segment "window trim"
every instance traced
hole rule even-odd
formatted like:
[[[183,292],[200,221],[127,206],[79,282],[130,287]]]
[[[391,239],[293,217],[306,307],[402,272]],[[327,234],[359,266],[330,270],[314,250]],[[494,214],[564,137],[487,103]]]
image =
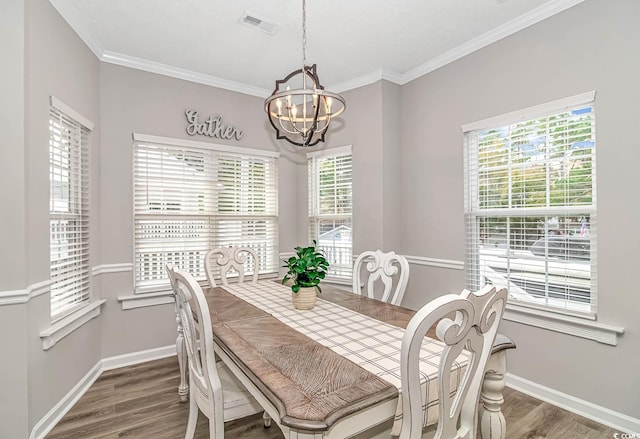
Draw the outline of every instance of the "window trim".
[[[534,308],[516,303],[509,302],[507,304],[503,319],[509,321],[520,323],[544,329],[562,333],[596,341],[607,345],[616,346],[618,337],[625,333],[625,329],[619,326],[606,324],[580,316],[576,316],[572,314],[566,314],[544,309]]]
[[[517,216],[531,213],[535,215],[556,214],[561,210],[565,214],[576,212],[587,212],[595,219],[597,215],[597,199],[596,182],[594,181],[591,206],[574,206],[527,208],[511,208],[507,211],[500,209],[482,209],[479,214],[473,210],[473,204],[479,200],[471,199],[470,188],[470,174],[468,169],[471,164],[469,145],[469,133],[500,127],[547,116],[551,114],[565,111],[578,106],[595,103],[596,91],[592,90],[587,92],[549,102],[462,125],[462,130],[464,138],[464,151],[465,231],[467,248],[476,246],[471,240],[469,221],[473,218],[498,214],[505,217]],[[590,302],[588,311],[566,309],[532,303],[521,300],[509,298],[507,306],[509,319],[505,313],[505,319],[542,327],[549,321],[566,321],[566,325],[560,325],[564,328],[573,326],[573,319],[586,322],[597,320],[597,275],[591,278],[591,291],[595,291],[596,299]],[[469,251],[465,251],[466,269],[470,270],[469,257]],[[576,335],[575,328],[571,331],[560,331]],[[592,261],[592,275],[594,274]],[[594,339],[598,337],[586,337]],[[622,328],[615,328],[622,331]]]
[[[512,124],[517,122],[544,116],[553,112],[558,112],[591,102],[595,100],[596,91],[592,90],[587,92],[564,98],[504,114],[461,125],[463,133],[496,127],[507,124]]]
[[[94,301],[89,301],[79,308],[57,320],[39,333],[43,346],[43,350],[48,350],[67,336],[94,318],[100,316],[101,306],[106,302],[106,298]]]
[[[335,220],[350,219],[352,232],[351,257],[351,267],[353,268],[354,255],[353,242],[353,198],[352,201],[352,210],[351,214],[331,215],[312,215],[312,206],[316,198],[316,194],[311,195],[310,190],[312,185],[308,180],[308,203],[309,205],[307,217],[308,223],[308,233],[310,239],[318,239],[318,236],[311,236],[312,222],[320,219]],[[307,153],[307,177],[310,173],[309,168],[313,160],[344,155],[351,155],[353,164],[352,144],[342,146],[318,150]],[[337,276],[328,274],[326,278],[326,282],[346,285],[348,281],[350,285],[352,275],[346,276]],[[353,179],[352,181],[352,190],[353,188]]]
[[[143,142],[152,143],[170,146],[184,146],[214,151],[256,156],[273,158],[277,159],[281,156],[279,152],[246,147],[204,142],[187,139],[174,138],[137,133],[132,133],[133,141],[138,142]]]
[[[276,165],[276,173],[278,169],[278,160],[281,152],[245,147],[205,142],[193,140],[152,135],[133,132],[132,137],[133,141],[132,148],[132,162],[135,161],[136,143],[144,143],[162,146],[184,148],[191,148],[211,152],[233,155],[240,157],[254,157],[258,159],[273,160]],[[134,290],[134,296],[146,296],[150,297],[157,293],[164,294],[170,286],[168,282],[160,284],[140,286],[136,286],[136,249],[135,226],[136,222],[135,203],[135,181],[133,187],[132,207],[133,217],[133,255],[132,271]],[[142,301],[133,299],[129,296],[122,296],[118,298],[123,304],[123,310],[125,306],[132,308],[162,304],[147,300]],[[278,230],[278,207],[277,203],[278,191],[276,191],[275,240],[276,253],[279,245]],[[228,218],[246,218],[250,216],[242,214],[228,216]],[[260,276],[271,275],[278,272],[278,267],[275,267],[273,272],[261,273]],[[278,185],[278,179],[276,174],[276,185]],[[151,213],[145,216],[152,217]],[[278,264],[279,259],[275,258]],[[135,173],[135,163],[133,169]],[[131,174],[134,179],[135,174]],[[158,215],[159,219],[163,215]],[[207,215],[210,217],[215,215]]]
[[[81,169],[79,175],[80,182],[83,179],[82,173],[86,171],[86,187],[82,186],[80,191],[86,194],[86,220],[87,224],[86,228],[87,264],[86,268],[87,292],[87,297],[80,302],[63,310],[55,315],[50,313],[50,317],[56,326],[59,322],[66,321],[67,317],[84,313],[86,309],[94,306],[92,290],[91,259],[91,229],[90,225],[91,217],[91,194],[92,190],[91,177],[91,142],[87,139],[86,149],[86,169]],[[82,128],[87,129],[87,138],[90,136],[93,131],[95,126],[93,122],[71,107],[56,97],[52,95],[50,99],[49,122],[51,119],[51,112],[53,110],[65,117],[74,121]],[[48,219],[50,225],[52,217],[59,216],[63,218],[64,214],[54,213],[49,210]],[[52,301],[53,280],[50,274],[49,296]],[[49,247],[51,250],[51,230],[49,230]],[[51,203],[51,188],[49,188],[49,203]],[[80,143],[80,155],[84,146]],[[49,180],[51,177],[51,164],[49,170]],[[84,214],[73,214],[78,215],[82,218]],[[51,259],[49,265],[51,271]]]

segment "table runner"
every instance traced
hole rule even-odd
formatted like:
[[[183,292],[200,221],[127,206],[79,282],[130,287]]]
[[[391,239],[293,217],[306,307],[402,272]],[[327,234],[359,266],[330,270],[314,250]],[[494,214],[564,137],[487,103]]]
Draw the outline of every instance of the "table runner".
[[[313,310],[298,310],[293,307],[290,288],[271,281],[263,281],[256,283],[232,284],[221,288],[253,305],[318,343],[328,348],[393,385],[401,392],[400,363],[400,354],[404,329],[380,321],[319,298]],[[426,337],[421,347],[420,360],[420,369],[423,405],[423,425],[427,426],[436,423],[438,418],[438,367],[444,343]],[[470,358],[466,352],[453,363],[450,388],[455,392]],[[402,415],[401,398],[399,399],[392,431],[393,436],[400,433]]]

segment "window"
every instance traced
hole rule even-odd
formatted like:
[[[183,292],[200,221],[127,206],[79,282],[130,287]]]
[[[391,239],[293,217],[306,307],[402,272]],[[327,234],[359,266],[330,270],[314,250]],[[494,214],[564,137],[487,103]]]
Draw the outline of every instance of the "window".
[[[319,248],[324,251],[331,265],[328,275],[340,279],[351,279],[352,273],[352,165],[351,146],[316,152],[308,154],[309,208],[310,240],[317,240]]]
[[[594,92],[581,95],[463,127],[465,132],[466,178],[467,266],[469,288],[476,289],[487,283],[508,287],[510,303],[593,318],[596,311],[596,225],[595,133]]]
[[[258,253],[259,273],[276,273],[278,269],[278,227],[277,154],[265,151],[174,139],[167,139],[136,134],[134,138],[134,197],[135,289],[139,292],[169,288],[165,265],[170,263],[187,270],[199,280],[205,280],[204,255],[213,247],[249,246]],[[255,268],[249,265],[246,270],[253,272]]]
[[[90,296],[89,237],[89,134],[94,125],[58,100],[52,97],[51,101],[49,125],[49,153],[50,207],[49,212],[50,234],[51,316],[57,320],[72,312],[87,302]]]

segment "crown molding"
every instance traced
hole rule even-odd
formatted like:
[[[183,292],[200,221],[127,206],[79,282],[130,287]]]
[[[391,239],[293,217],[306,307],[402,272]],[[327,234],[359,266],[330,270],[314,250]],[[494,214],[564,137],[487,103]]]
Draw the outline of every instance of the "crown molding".
[[[383,79],[394,83],[400,85],[402,80],[402,75],[396,72],[379,68],[367,74],[338,83],[328,85],[327,88],[337,93],[341,93],[378,82]]]
[[[367,74],[338,83],[331,84],[328,88],[339,93],[371,84],[384,79],[399,85],[403,85],[504,38],[552,16],[583,2],[585,0],[551,0],[543,5],[434,58],[404,73],[400,73],[379,68]],[[240,83],[193,71],[140,58],[105,50],[98,41],[90,27],[80,17],[76,9],[67,2],[59,0],[48,0],[97,57],[100,61],[215,87],[262,98],[266,98],[271,94],[271,90]]]
[[[188,81],[198,83],[232,91],[262,98],[266,98],[271,94],[271,90],[252,86],[185,69],[118,53],[109,51],[105,51],[100,58],[100,61],[113,64],[145,71]]]
[[[578,4],[585,0],[552,0],[543,5],[469,41],[446,52],[402,74],[399,84],[403,85],[437,69],[446,65],[504,38],[520,31]]]

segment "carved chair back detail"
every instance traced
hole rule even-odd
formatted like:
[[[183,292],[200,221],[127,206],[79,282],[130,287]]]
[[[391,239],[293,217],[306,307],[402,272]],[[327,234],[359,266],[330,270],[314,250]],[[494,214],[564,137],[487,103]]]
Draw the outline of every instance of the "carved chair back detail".
[[[488,285],[477,292],[463,291],[460,295],[450,294],[436,298],[418,311],[408,324],[402,344],[401,357],[402,409],[403,415],[400,439],[416,439],[421,437],[423,417],[419,362],[420,349],[426,333],[432,326],[436,324],[436,336],[445,346],[440,359],[438,377],[439,386],[438,393],[440,403],[439,410],[439,420],[434,439],[473,439],[477,438],[478,410],[482,382],[495,338],[507,301],[507,291]],[[453,361],[457,360],[464,349],[469,355],[469,362],[455,392],[451,388],[451,374]]]
[[[400,305],[407,285],[409,274],[409,264],[404,256],[395,254],[393,251],[385,253],[380,250],[362,252],[356,259],[354,266],[352,287],[355,294],[361,294],[371,298],[375,298],[377,284],[381,284],[383,288],[380,300],[396,305]],[[363,284],[363,271],[368,275],[366,278],[366,285]],[[364,294],[362,290],[363,285],[365,289]]]
[[[205,255],[205,271],[211,286],[215,288],[216,284],[215,278],[218,274],[223,285],[228,285],[228,278],[230,273],[237,273],[239,283],[244,282],[245,274],[247,274],[247,266],[252,266],[251,282],[258,282],[259,263],[256,251],[248,247],[221,247],[212,249]]]

